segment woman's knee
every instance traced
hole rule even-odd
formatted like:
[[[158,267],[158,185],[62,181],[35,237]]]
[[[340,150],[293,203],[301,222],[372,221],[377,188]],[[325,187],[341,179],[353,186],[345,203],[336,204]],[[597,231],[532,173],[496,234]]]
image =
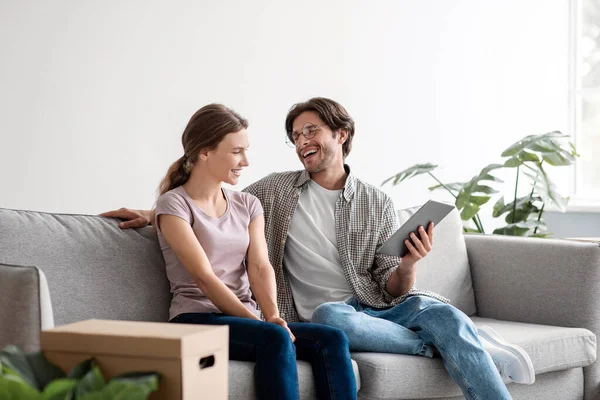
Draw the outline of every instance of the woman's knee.
[[[264,326],[261,333],[263,337],[263,347],[276,348],[282,351],[294,351],[294,346],[289,333],[286,329],[278,325],[271,323],[264,322]]]
[[[340,349],[348,348],[349,345],[348,338],[345,332],[340,329],[329,326],[321,325],[319,333],[319,341],[321,341],[324,347],[342,348]]]

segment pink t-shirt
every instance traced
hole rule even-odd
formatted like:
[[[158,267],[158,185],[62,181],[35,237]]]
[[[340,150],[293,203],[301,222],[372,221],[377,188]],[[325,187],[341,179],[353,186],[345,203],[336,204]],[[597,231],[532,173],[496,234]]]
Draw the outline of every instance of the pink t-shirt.
[[[245,193],[222,189],[227,201],[227,209],[221,217],[217,218],[206,215],[189,196],[184,188],[180,186],[160,196],[157,201],[156,217],[162,214],[174,215],[190,223],[197,238],[208,258],[215,275],[224,282],[248,309],[257,315],[259,314],[250,289],[245,260],[250,240],[249,235],[249,224],[263,212],[260,202],[255,196]],[[159,241],[166,265],[166,272],[170,283],[172,298],[170,309],[170,320],[180,314],[195,312],[203,313],[214,312],[221,312],[199,288],[164,238],[156,220]]]

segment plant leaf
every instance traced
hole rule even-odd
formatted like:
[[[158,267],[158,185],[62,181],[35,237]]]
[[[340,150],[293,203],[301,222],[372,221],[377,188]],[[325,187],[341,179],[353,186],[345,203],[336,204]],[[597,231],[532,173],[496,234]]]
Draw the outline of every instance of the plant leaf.
[[[504,202],[504,198],[503,196],[498,199],[498,201],[493,205],[492,217],[496,218],[509,210],[506,206]]]
[[[439,166],[429,163],[426,164],[417,164],[410,167],[398,173],[382,182],[381,187],[392,180],[392,186],[396,185],[403,181],[418,175],[431,172]]]
[[[0,400],[18,400],[22,399],[33,400],[42,400],[42,395],[17,375],[8,374],[0,376]]]
[[[535,151],[536,148],[546,148],[542,144],[547,142],[548,140],[552,140],[567,137],[569,135],[565,135],[558,131],[554,131],[545,134],[537,135],[531,135],[527,136],[519,141],[515,143],[505,150],[501,155],[503,157],[510,157],[516,155],[522,151],[529,148]]]
[[[43,390],[46,386],[48,384],[54,380],[58,379],[65,378],[65,373],[58,367],[48,361],[41,351],[29,353],[26,354],[27,360],[33,371],[37,381],[39,390]]]
[[[71,369],[66,377],[78,380],[82,379],[92,368],[94,364],[94,362],[92,358],[83,361],[78,364]]]
[[[111,381],[106,386],[102,392],[106,399],[115,400],[144,400],[148,398],[150,394],[150,392],[141,387],[135,385],[127,382]]]
[[[114,378],[106,385],[103,391],[110,399],[121,400],[138,399],[142,400],[147,398],[151,392],[158,390],[160,375],[156,373],[151,373],[135,373],[122,375]]]
[[[547,238],[553,235],[553,234],[549,232],[545,232],[543,233],[539,233],[533,234],[529,237],[543,238]]]
[[[539,163],[540,161],[539,157],[535,154],[523,150],[515,155],[504,163],[504,167],[513,168],[521,165],[527,162],[534,162]]]
[[[77,385],[77,379],[61,378],[63,379],[58,379],[51,382],[46,386],[43,392],[43,396],[44,400],[72,400],[74,396],[75,389]]]
[[[568,153],[564,154],[558,153],[548,153],[543,155],[543,160],[549,164],[553,166],[565,166],[573,164],[575,162],[575,158]]]
[[[40,385],[39,385],[32,367],[29,363],[26,355],[22,350],[15,346],[6,346],[0,353],[0,360],[5,367],[7,367],[33,388],[37,389],[41,389]]]
[[[568,142],[568,148],[564,147],[560,140],[568,136],[556,131],[541,135],[530,135],[510,147],[502,153],[502,157],[512,157],[504,163],[506,167],[515,167],[523,164],[527,162],[540,163],[540,158],[535,154],[530,152],[540,153],[541,159],[553,166],[561,166],[570,165],[575,162],[578,155],[573,144]]]
[[[481,178],[480,180],[483,181],[492,181],[500,183],[503,183],[504,181],[490,174],[484,174]]]
[[[104,379],[100,370],[97,365],[93,364],[90,371],[89,370],[77,384],[75,395],[78,400],[80,396],[82,396],[88,393],[92,393],[100,390],[104,387],[105,383]]]
[[[102,392],[91,392],[75,398],[78,400],[114,400],[114,398],[113,397],[109,397],[109,395],[105,394]]]
[[[459,192],[465,184],[461,182],[452,182],[454,183],[444,184],[445,185],[440,184],[427,188],[431,191],[439,189],[445,189],[444,185],[452,191]]]
[[[477,206],[470,204],[466,204],[461,211],[461,218],[463,221],[467,221],[472,219],[478,212],[480,208],[481,207]]]
[[[499,228],[495,229],[492,233],[496,234],[514,236],[528,236],[526,235],[530,230],[530,228],[517,226],[519,225],[517,224],[509,224],[509,225]]]
[[[543,167],[541,165],[537,165],[537,175],[534,179],[535,179],[534,187],[535,191],[541,198],[544,203],[554,203],[561,211],[565,211],[568,199],[559,194],[555,185],[550,179]],[[528,177],[532,178],[530,174],[524,173]]]
[[[456,206],[461,212],[461,219],[466,221],[470,219],[479,212],[481,206],[489,201],[492,196],[486,195],[482,196],[477,194],[487,194],[489,186],[480,184],[483,181],[490,181],[489,177],[493,177],[490,172],[503,166],[499,164],[490,164],[481,170],[479,174],[473,177],[470,181],[466,182],[456,198]]]
[[[138,372],[134,373],[130,373],[118,376],[112,379],[111,381],[122,382],[136,385],[136,386],[144,388],[149,393],[158,389],[160,377],[159,373],[149,372]]]
[[[520,200],[522,200],[521,202],[517,201],[517,206],[508,213],[505,219],[505,222],[510,223],[515,223],[527,221],[531,214],[537,213],[541,210],[530,202],[528,197]],[[515,202],[511,202],[511,207]]]
[[[532,203],[542,199],[538,197],[525,196],[517,199],[516,203],[513,201],[508,204],[504,205],[504,199],[500,198],[494,206],[492,216],[496,218],[507,212],[509,213],[504,220],[508,223],[515,223],[527,220],[530,214],[539,212],[541,210]]]

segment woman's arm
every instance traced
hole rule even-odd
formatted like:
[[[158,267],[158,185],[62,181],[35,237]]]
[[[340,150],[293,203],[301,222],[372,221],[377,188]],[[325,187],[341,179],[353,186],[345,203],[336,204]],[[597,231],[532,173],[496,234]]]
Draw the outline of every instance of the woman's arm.
[[[248,272],[251,289],[262,311],[266,321],[275,323],[287,329],[292,339],[295,340],[285,321],[280,317],[277,304],[275,274],[268,257],[268,251],[264,231],[264,215],[259,215],[249,224],[250,243],[247,256],[248,264]]]
[[[158,217],[161,231],[165,239],[185,268],[201,290],[213,303],[217,308],[227,315],[246,318],[260,319],[246,308],[234,293],[214,274],[207,256],[195,235],[189,223],[178,217],[166,214],[162,214]]]

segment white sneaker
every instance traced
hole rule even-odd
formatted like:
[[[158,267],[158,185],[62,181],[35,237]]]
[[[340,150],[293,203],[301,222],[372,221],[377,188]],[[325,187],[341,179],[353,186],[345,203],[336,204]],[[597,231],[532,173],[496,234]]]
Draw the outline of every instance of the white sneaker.
[[[490,354],[503,379],[508,378],[513,382],[523,384],[533,384],[535,381],[535,373],[531,359],[527,353],[519,346],[510,344],[503,340],[498,333],[488,326],[483,326],[477,329],[484,349]]]

